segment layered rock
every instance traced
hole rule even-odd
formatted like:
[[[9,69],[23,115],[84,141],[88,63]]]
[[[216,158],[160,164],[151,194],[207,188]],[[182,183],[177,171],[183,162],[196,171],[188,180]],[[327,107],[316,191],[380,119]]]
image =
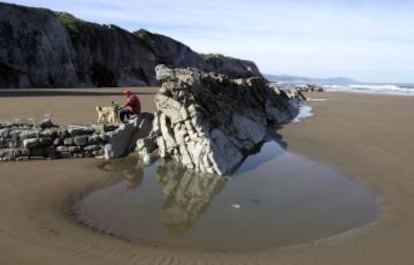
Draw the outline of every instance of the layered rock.
[[[138,141],[137,145],[139,154],[144,157],[154,148],[158,146],[160,156],[164,158],[171,158],[189,168],[203,172],[221,175],[231,173],[243,160],[247,155],[255,151],[266,138],[268,124],[279,124],[287,122],[297,114],[297,106],[289,94],[267,85],[263,79],[254,77],[246,79],[230,79],[225,75],[214,73],[208,73],[195,69],[171,69],[161,65],[156,68],[157,78],[162,82],[162,86],[155,98],[156,110],[151,137]]]
[[[39,87],[66,87],[121,86],[152,85],[156,84],[154,68],[156,64],[162,63],[174,67],[195,67],[209,71],[221,72],[236,77],[247,77],[260,74],[256,66],[252,62],[224,57],[205,57],[195,52],[185,45],[168,37],[143,30],[132,33],[113,25],[101,25],[80,20],[67,13],[59,13],[46,9],[25,7],[11,4],[0,3],[0,88]]]
[[[103,155],[103,149],[107,142],[106,133],[117,128],[113,126],[59,126],[55,125],[48,119],[38,122],[24,121],[0,123],[0,161],[19,160],[69,158],[92,157]]]

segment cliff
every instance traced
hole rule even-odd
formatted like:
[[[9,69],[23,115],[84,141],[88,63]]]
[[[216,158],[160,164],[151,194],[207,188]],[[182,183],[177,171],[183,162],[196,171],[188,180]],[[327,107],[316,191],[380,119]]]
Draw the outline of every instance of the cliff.
[[[182,43],[165,36],[141,30],[132,33],[113,25],[101,25],[81,20],[67,13],[55,12],[47,9],[27,7],[4,3],[0,3],[0,88],[43,87],[130,86],[156,84],[154,68],[158,64],[164,64],[170,67],[193,67],[208,71],[215,71],[235,78],[255,76],[262,76],[253,62],[231,58],[220,55],[206,55],[198,54]]]

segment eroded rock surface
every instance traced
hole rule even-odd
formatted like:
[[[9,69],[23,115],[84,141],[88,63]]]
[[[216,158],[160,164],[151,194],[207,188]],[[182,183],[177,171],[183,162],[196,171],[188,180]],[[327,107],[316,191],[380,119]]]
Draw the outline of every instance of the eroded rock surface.
[[[187,167],[197,171],[221,175],[231,173],[243,160],[246,156],[255,151],[266,138],[268,125],[286,123],[297,114],[296,99],[290,98],[289,94],[267,85],[263,79],[253,77],[245,79],[230,79],[223,74],[208,73],[195,69],[170,69],[162,65],[156,66],[157,79],[162,82],[162,86],[155,98],[156,110],[153,127],[150,137],[138,141],[137,145],[139,154],[144,157],[154,148],[155,143],[159,150],[159,155],[163,158],[171,158]]]

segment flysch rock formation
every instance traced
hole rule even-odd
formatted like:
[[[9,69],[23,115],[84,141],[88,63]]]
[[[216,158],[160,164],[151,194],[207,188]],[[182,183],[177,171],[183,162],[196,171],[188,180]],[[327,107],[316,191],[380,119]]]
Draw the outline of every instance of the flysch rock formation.
[[[28,7],[0,2],[0,88],[65,87],[90,87],[156,85],[154,67],[158,64],[165,64],[171,67],[194,67],[209,71],[224,73],[232,77],[239,77],[262,76],[253,62],[231,58],[219,55],[202,55],[195,52],[182,43],[165,36],[141,30],[132,33],[113,25],[101,25],[84,21],[66,13],[52,11],[48,9]]]
[[[156,109],[153,126],[150,136],[139,140],[136,145],[139,155],[145,158],[156,148],[158,148],[160,157],[172,159],[181,164],[196,171],[220,175],[225,175],[230,173],[238,167],[245,157],[255,151],[265,141],[269,124],[283,124],[295,117],[298,112],[298,101],[291,95],[268,85],[263,79],[255,77],[244,79],[231,79],[224,75],[191,68],[181,69],[172,69],[160,64],[156,68],[156,77],[163,84],[155,98]]]

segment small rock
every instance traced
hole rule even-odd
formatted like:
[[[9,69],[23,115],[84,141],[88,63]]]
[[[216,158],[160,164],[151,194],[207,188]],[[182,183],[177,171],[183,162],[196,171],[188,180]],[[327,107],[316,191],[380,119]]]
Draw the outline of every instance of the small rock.
[[[72,136],[76,136],[88,134],[91,134],[95,131],[91,128],[85,127],[71,126],[73,127],[69,127],[67,131]]]
[[[84,156],[84,154],[82,153],[76,153],[71,156],[74,158],[83,158]]]
[[[47,158],[44,156],[30,156],[30,159],[33,160],[44,160]]]
[[[72,158],[72,154],[69,152],[62,152],[59,154],[60,158],[69,159],[67,158]]]
[[[92,151],[92,154],[96,156],[100,155],[104,155],[104,151],[103,148],[98,149],[100,150]]]
[[[69,146],[68,149],[68,151],[72,153],[78,152],[82,149],[78,146]]]
[[[58,138],[55,138],[53,141],[53,145],[57,146],[61,144],[62,143],[62,139]]]
[[[47,129],[46,129],[40,132],[41,137],[42,136],[51,137],[55,138],[54,137],[58,136],[58,129],[53,128],[49,128]]]
[[[99,144],[102,140],[100,136],[98,135],[91,135],[93,136],[89,136],[88,139],[88,144],[92,145]]]
[[[32,149],[30,149],[30,156],[41,156],[48,157],[56,153],[56,149],[53,147],[49,146],[47,147]]]
[[[46,119],[41,120],[39,125],[42,129],[51,128],[55,126],[52,122],[50,118],[46,118]]]
[[[64,145],[69,146],[74,144],[74,142],[73,138],[65,138],[63,141]]]
[[[20,156],[16,158],[16,161],[25,161],[29,160],[29,157],[27,156]]]
[[[86,145],[83,149],[83,150],[88,151],[95,151],[100,149],[99,145],[88,145],[87,147]]]
[[[6,139],[0,138],[0,148],[6,148],[8,145],[8,141]]]
[[[40,130],[39,130],[33,129],[35,130],[25,130],[21,132],[19,136],[21,138],[19,139],[35,138],[39,137]]]
[[[79,146],[86,146],[88,143],[88,137],[84,135],[80,136],[78,136],[74,137],[74,143]]]
[[[53,142],[52,138],[50,137],[45,137],[41,138],[37,138],[39,139],[39,146],[43,146],[42,147],[51,145]]]
[[[56,149],[58,152],[63,152],[61,153],[65,152],[68,152],[69,150],[70,149],[66,146],[57,146]]]
[[[175,77],[174,71],[171,69],[162,64],[155,66],[156,78],[159,81],[164,81],[172,79],[176,78]]]
[[[3,128],[5,129],[0,129],[0,137],[5,138],[7,138],[11,136],[11,129],[9,128]]]
[[[23,142],[23,146],[26,148],[31,149],[36,148],[40,146],[40,142],[39,138],[27,138],[29,139],[24,139]]]

